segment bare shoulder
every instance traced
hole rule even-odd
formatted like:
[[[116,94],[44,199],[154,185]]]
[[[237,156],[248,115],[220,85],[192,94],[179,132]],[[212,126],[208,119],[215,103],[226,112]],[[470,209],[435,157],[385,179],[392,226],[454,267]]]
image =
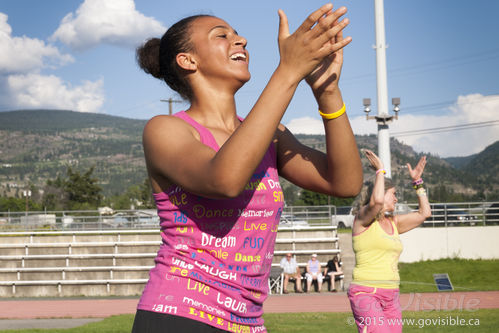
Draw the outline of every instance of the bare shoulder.
[[[159,115],[150,119],[146,124],[144,128],[143,135],[144,144],[150,144],[154,142],[164,142],[163,139],[170,143],[176,138],[176,140],[181,139],[185,139],[191,137],[199,140],[199,136],[197,132],[193,127],[183,120],[177,117],[166,115]]]

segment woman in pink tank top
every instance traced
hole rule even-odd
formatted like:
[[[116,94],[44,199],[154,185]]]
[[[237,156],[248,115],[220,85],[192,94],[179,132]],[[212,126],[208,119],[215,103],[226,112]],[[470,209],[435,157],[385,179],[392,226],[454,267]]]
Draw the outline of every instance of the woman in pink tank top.
[[[262,316],[263,302],[266,298],[277,230],[284,202],[279,175],[308,190],[343,197],[355,196],[361,188],[363,169],[338,85],[343,59],[343,49],[352,39],[343,37],[342,31],[349,23],[348,19],[340,20],[346,12],[344,6],[333,11],[330,3],[312,13],[294,33],[290,34],[286,15],[279,10],[279,46],[281,61],[255,105],[244,120],[237,116],[235,94],[249,79],[247,41],[224,20],[208,15],[188,17],[171,26],[161,38],[150,39],[137,50],[137,58],[142,70],[164,81],[190,103],[189,108],[172,116],[160,115],[151,119],[144,128],[143,141],[146,164],[160,218],[161,234],[163,241],[138,306],[132,332],[266,332]],[[326,135],[327,154],[302,145],[280,122],[297,86],[304,78],[311,87],[323,118]]]

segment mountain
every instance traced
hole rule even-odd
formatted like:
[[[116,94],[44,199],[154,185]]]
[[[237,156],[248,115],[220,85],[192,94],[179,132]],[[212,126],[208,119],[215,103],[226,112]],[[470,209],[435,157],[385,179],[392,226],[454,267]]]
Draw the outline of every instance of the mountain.
[[[142,131],[146,121],[99,114],[49,110],[21,110],[19,111],[0,112],[0,196],[20,196],[20,192],[31,183],[42,189],[47,180],[54,180],[58,175],[65,176],[68,166],[81,171],[86,171],[91,167],[95,167],[93,175],[98,179],[104,195],[120,194],[132,185],[142,184],[147,176],[145,167],[141,139]],[[425,182],[434,200],[441,201],[446,194],[448,199],[461,200],[486,196],[489,200],[498,199],[498,159],[499,141],[479,153],[468,157],[443,159],[430,154],[424,176]],[[398,186],[400,200],[415,200],[406,168],[406,163],[416,164],[421,155],[408,146],[391,138],[392,178]],[[320,150],[325,150],[324,135],[297,135],[298,139],[305,144]],[[367,148],[377,152],[377,137],[373,135],[356,136],[359,148]],[[363,159],[365,175],[368,179],[373,173],[368,168],[367,160]],[[454,194],[449,199],[448,193]]]
[[[463,158],[462,164],[454,164],[457,168],[466,172],[474,174],[478,180],[479,183],[484,186],[497,186],[499,183],[499,141],[498,141],[486,147],[483,151],[478,154],[473,155],[468,158]]]
[[[467,157],[462,157],[460,162],[453,159],[449,160],[427,153],[427,162],[423,177],[432,201],[454,201],[487,200],[499,200],[498,156],[499,141],[486,148],[483,152]],[[391,137],[390,142],[392,179],[396,185],[399,201],[415,201],[416,199],[407,171],[406,163],[410,163],[414,167],[423,154],[414,151],[412,147],[406,145]],[[359,149],[366,148],[377,152],[377,135],[364,135],[355,137]],[[297,135],[298,140],[320,150],[325,150],[324,138],[316,135]],[[369,168],[367,160],[363,157],[364,176],[365,180],[372,178],[374,173]],[[468,160],[468,163],[461,162]]]
[[[142,131],[146,121],[130,119],[100,114],[47,110],[23,110],[19,111],[0,112],[0,195],[16,195],[30,183],[42,188],[48,179],[55,179],[58,175],[65,176],[68,165],[83,172],[94,166],[94,176],[99,179],[105,195],[118,194],[126,190],[129,186],[142,183],[146,177],[141,139]]]
[[[463,157],[448,157],[443,159],[449,163],[449,164],[455,168],[460,169],[469,164],[470,161],[474,159],[477,155],[478,154],[476,154],[472,155]]]
[[[78,130],[84,128],[106,128],[111,127],[116,130],[127,131],[133,130],[133,134],[140,134],[147,120],[138,120],[95,113],[90,113],[56,110],[19,110],[17,111],[10,111],[0,112],[0,130],[15,131],[20,131],[30,133],[51,133],[61,131]]]

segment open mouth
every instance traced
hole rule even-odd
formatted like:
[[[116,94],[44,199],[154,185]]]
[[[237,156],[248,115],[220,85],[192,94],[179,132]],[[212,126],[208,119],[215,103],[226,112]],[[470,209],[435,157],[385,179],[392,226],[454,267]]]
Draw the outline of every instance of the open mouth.
[[[247,57],[245,53],[239,52],[240,53],[236,53],[230,56],[230,59],[236,61],[241,61],[246,62]]]

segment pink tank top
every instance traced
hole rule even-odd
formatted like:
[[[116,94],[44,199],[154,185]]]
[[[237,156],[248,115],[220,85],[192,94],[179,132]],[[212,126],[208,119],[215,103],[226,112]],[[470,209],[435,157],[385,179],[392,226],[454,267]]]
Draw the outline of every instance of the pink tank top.
[[[138,305],[138,309],[180,316],[200,321],[218,328],[233,332],[266,332],[262,318],[264,301],[268,294],[268,283],[278,225],[283,206],[283,195],[277,172],[275,150],[272,143],[240,197],[232,199],[211,199],[192,194],[177,186],[173,186],[165,192],[154,194],[160,220],[162,242],[155,261],[156,265],[150,272],[150,277]],[[211,133],[182,111],[174,115],[191,124],[200,134],[201,142],[218,152],[219,147]]]

